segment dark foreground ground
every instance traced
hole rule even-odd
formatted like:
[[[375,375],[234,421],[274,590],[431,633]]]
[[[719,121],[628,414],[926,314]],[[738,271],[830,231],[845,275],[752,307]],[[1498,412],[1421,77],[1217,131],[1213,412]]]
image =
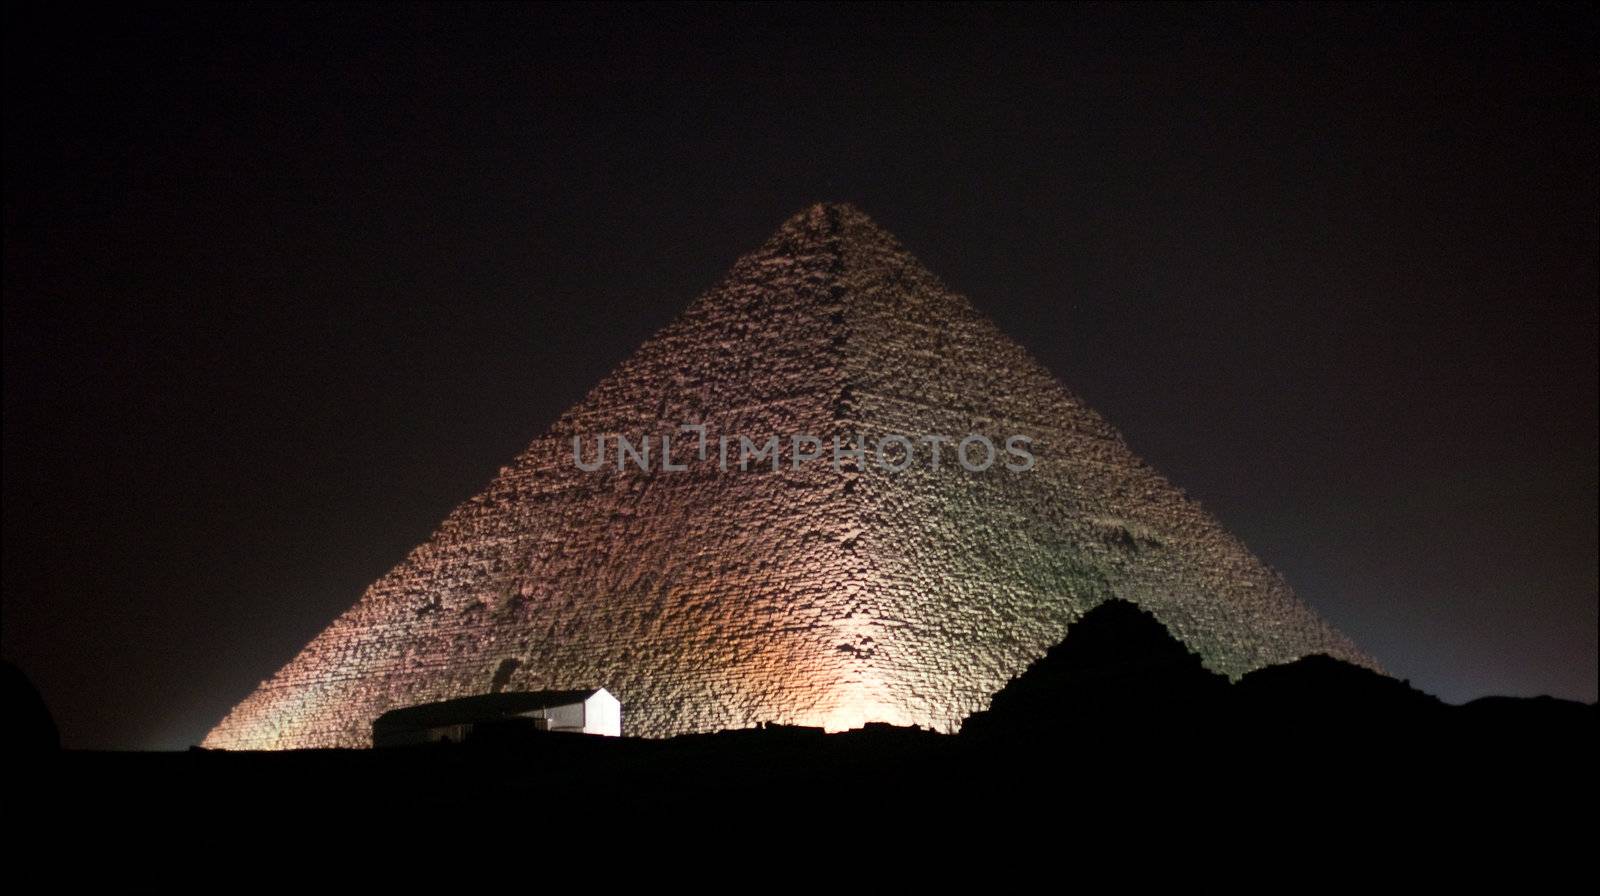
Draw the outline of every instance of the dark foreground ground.
[[[1109,605],[1076,625],[1070,638],[1002,691],[955,736],[882,725],[836,735],[778,726],[664,740],[535,733],[509,740],[387,750],[151,753],[35,752],[8,756],[9,873],[63,881],[115,872],[128,885],[185,887],[244,869],[279,890],[285,880],[334,867],[365,880],[442,874],[459,890],[476,869],[526,868],[547,884],[578,866],[549,858],[582,856],[583,874],[613,881],[633,874],[737,872],[814,884],[833,875],[875,874],[1092,861],[1115,849],[1143,857],[1127,873],[1171,870],[1173,843],[1197,849],[1234,874],[1264,851],[1304,863],[1298,874],[1336,875],[1377,856],[1460,869],[1537,852],[1526,873],[1591,875],[1599,718],[1595,707],[1563,701],[1493,699],[1452,707],[1377,673],[1318,657],[1264,670],[1233,684],[1209,672],[1150,618],[1127,605]]]

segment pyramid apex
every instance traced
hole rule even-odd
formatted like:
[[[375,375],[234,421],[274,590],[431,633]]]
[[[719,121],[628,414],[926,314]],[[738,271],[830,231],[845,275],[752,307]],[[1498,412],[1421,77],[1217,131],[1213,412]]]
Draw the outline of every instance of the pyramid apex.
[[[813,202],[787,219],[778,230],[778,237],[805,237],[830,239],[843,237],[855,243],[881,243],[899,249],[899,241],[857,206],[847,202]]]
[[[847,201],[822,200],[812,203],[806,211],[811,212],[819,212],[863,218],[868,217],[855,205]]]
[[[844,232],[846,228],[864,225],[876,231],[882,231],[881,227],[855,205],[848,202],[836,201],[817,201],[789,218],[780,229],[787,231],[797,230],[822,235],[834,235]]]

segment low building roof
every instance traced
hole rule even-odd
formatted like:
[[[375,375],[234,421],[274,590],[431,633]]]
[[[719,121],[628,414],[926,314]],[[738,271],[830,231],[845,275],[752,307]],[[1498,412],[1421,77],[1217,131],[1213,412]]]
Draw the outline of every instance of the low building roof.
[[[591,688],[579,690],[557,690],[533,692],[507,692],[478,695],[438,702],[405,707],[388,711],[375,720],[373,729],[414,729],[473,723],[511,717],[537,710],[582,703],[603,689]]]

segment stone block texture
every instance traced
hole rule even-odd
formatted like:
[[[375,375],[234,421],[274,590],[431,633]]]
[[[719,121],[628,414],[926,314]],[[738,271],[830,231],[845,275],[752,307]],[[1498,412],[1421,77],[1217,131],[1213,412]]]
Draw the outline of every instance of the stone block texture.
[[[961,296],[952,293],[866,216],[849,206],[826,204],[803,210],[605,379],[296,656],[227,715],[203,741],[206,747],[248,749],[366,746],[373,718],[392,708],[491,691],[605,687],[622,700],[624,734],[659,737],[776,722],[841,729],[879,720],[950,731],[1057,641],[1086,611],[1114,596],[1144,606],[1216,670],[1230,676],[1315,653],[1374,664],[1297,599],[1285,582],[1192,501],[1133,454],[1117,433]],[[859,432],[870,441],[884,434],[1029,436],[1037,464],[1028,471],[964,470],[947,447],[936,470],[925,444],[905,471],[823,460],[722,471],[714,445],[719,435],[846,437]],[[682,473],[609,466],[587,473],[573,463],[573,437],[581,437],[587,461],[599,435],[672,436]],[[702,462],[683,422],[705,423],[713,448]]]

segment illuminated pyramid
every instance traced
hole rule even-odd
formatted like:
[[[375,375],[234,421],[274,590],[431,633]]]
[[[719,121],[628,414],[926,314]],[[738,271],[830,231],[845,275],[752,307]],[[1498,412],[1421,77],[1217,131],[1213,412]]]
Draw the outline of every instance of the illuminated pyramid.
[[[1214,669],[1229,675],[1319,652],[1370,665],[1370,660],[1297,600],[1286,584],[1200,508],[1130,452],[1117,433],[967,302],[949,291],[868,218],[848,205],[817,205],[797,215],[603,381],[296,656],[231,712],[204,740],[210,748],[366,746],[374,718],[396,707],[495,691],[605,687],[622,700],[625,734],[656,737],[777,722],[839,729],[877,720],[949,730],[1062,637],[1073,621],[1107,598],[1122,597],[1150,610]],[[974,433],[1001,447],[1010,436],[1027,436],[1033,468],[968,470],[946,444],[936,470],[927,436],[968,437]],[[903,471],[831,456],[829,440],[858,433],[871,445],[886,435],[906,435],[915,452]],[[782,461],[721,469],[719,436],[781,437]],[[597,436],[655,441],[649,471],[628,455],[591,472]],[[804,433],[824,441],[823,459],[794,464],[789,440]],[[684,423],[705,424],[709,448],[704,459]],[[661,468],[662,435],[673,438],[674,471]]]

